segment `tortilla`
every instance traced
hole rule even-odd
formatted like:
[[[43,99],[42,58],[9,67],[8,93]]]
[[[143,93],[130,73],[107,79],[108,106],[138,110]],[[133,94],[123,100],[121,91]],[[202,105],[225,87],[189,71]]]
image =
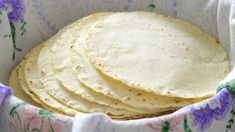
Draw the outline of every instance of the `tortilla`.
[[[88,32],[85,39],[86,53],[94,66],[102,72],[102,73],[131,87],[160,95],[166,96],[186,98],[200,98],[212,96],[216,93],[215,87],[227,74],[229,70],[229,65],[226,53],[222,47],[217,43],[215,39],[198,28],[184,21],[170,17],[166,17],[155,13],[145,12],[133,12],[129,13],[117,13],[98,21]]]
[[[19,82],[18,73],[19,65],[14,69],[13,69],[11,74],[10,77],[9,82],[9,86],[12,88],[13,92],[14,95],[22,100],[27,103],[35,106],[40,107],[40,103],[36,103],[39,102],[40,102],[38,98],[35,97],[37,96],[33,95],[32,93],[32,96],[35,96],[34,99],[34,100],[27,94],[26,93],[21,86],[21,84]]]
[[[90,26],[95,20],[103,18],[108,14],[100,13],[88,17],[83,19],[81,23],[83,24],[73,24],[72,31],[66,32],[69,33],[64,41],[62,39],[60,42],[55,44],[52,49],[52,57],[51,61],[54,71],[54,73],[56,77],[61,83],[65,88],[74,93],[81,96],[81,97],[90,101],[93,102],[104,105],[112,106],[114,108],[124,109],[140,113],[149,113],[158,112],[158,110],[154,109],[155,110],[137,108],[140,107],[136,104],[134,105],[139,107],[132,107],[128,105],[125,105],[119,101],[107,96],[105,96],[105,92],[104,90],[104,94],[97,92],[94,91],[79,82],[79,81],[74,74],[72,70],[74,66],[76,67],[77,65],[72,65],[71,58],[71,46],[73,46],[77,45],[78,47],[82,48],[82,44],[81,47],[80,46],[80,42],[79,40],[82,39],[84,33]],[[78,42],[73,39],[77,39],[78,38]],[[78,61],[82,61],[80,60],[78,59]]]
[[[65,85],[70,88],[75,89],[79,86],[75,85],[76,79],[72,79],[72,75],[68,77],[68,74],[65,69],[70,70],[72,65],[74,72],[78,79],[85,85],[98,93],[102,93],[104,95],[114,99],[120,100],[122,103],[138,108],[155,109],[173,107],[181,107],[192,103],[201,100],[186,100],[178,98],[174,98],[162,96],[157,95],[152,93],[146,92],[129,87],[104,75],[100,72],[94,68],[94,67],[85,54],[84,47],[86,43],[84,41],[84,37],[87,31],[91,25],[86,23],[80,31],[81,33],[77,41],[70,44],[64,42],[60,45],[56,45],[53,47],[54,57],[52,63],[54,67],[61,75],[58,76],[58,79]],[[73,85],[68,85],[73,82]],[[74,89],[73,92],[77,92]],[[70,62],[72,60],[72,64]],[[104,18],[106,17],[101,17]],[[70,59],[71,56],[71,60]]]
[[[42,103],[48,106],[50,106],[50,108],[60,111],[68,115],[74,115],[78,112],[77,111],[63,105],[59,102],[51,97],[50,95],[46,93],[40,82],[38,75],[38,72],[34,70],[37,68],[37,59],[38,55],[43,47],[43,45],[39,45],[39,46],[32,50],[30,54],[28,54],[28,58],[24,61],[26,61],[22,71],[19,71],[20,75],[24,78],[22,79],[24,82],[26,87],[27,85],[29,90],[29,91],[33,92]],[[48,41],[44,43],[48,43],[52,40],[48,40]],[[33,99],[34,99],[34,97],[30,95]]]
[[[64,37],[65,39],[67,34],[65,32],[69,32],[71,31],[69,30],[66,31],[60,35],[62,36],[59,35],[54,38],[56,38],[55,40],[57,41],[53,41],[45,45],[43,49],[41,51],[38,60],[38,69],[30,70],[33,71],[37,71],[40,75],[40,79],[44,89],[54,98],[62,103],[66,106],[68,106],[72,108],[81,112],[89,113],[94,112],[101,112],[111,116],[113,118],[121,118],[126,117],[130,118],[138,116],[144,116],[144,114],[140,114],[135,112],[132,112],[127,110],[112,108],[114,107],[102,105],[88,101],[73,93],[67,90],[60,83],[56,78],[54,74],[54,72],[50,63],[51,59],[51,48],[55,45],[53,44],[64,42],[60,40],[62,40]],[[31,60],[32,65],[36,62],[32,60]]]
[[[92,64],[82,55],[77,52],[73,51],[73,60],[76,65],[80,66],[79,70],[77,70],[75,66],[73,71],[77,72],[77,76],[82,83],[98,92],[102,93],[106,96],[108,96],[121,101],[125,104],[135,107],[139,108],[143,108],[151,110],[155,109],[159,109],[171,107],[182,107],[187,105],[190,104],[201,101],[202,99],[193,100],[191,99],[186,100],[181,98],[176,98],[158,95],[157,95],[153,93],[143,91],[129,87],[128,86],[110,78],[106,76],[92,66]]]
[[[210,36],[199,29],[184,21],[147,12],[133,12],[131,13],[99,13],[88,16],[65,27],[51,38],[38,46],[27,54],[22,61],[13,71],[9,82],[13,89],[14,94],[29,103],[35,105],[40,106],[51,111],[72,116],[79,112],[89,113],[98,112],[104,113],[115,119],[132,119],[160,115],[163,113],[171,111],[192,103],[198,102],[206,98],[215,94],[214,86],[225,77],[229,70],[227,56],[222,47]]]

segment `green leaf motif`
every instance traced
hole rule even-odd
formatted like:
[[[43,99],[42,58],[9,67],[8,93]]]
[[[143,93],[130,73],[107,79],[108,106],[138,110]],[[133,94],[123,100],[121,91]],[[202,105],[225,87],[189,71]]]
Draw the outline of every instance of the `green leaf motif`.
[[[187,132],[191,132],[193,131],[189,128],[187,118],[185,114],[184,121],[184,131]]]
[[[45,117],[51,117],[53,114],[54,113],[47,110],[42,109],[40,110],[39,111],[39,115]]]
[[[4,35],[4,37],[8,37],[12,39],[13,47],[13,54],[12,59],[14,62],[16,55],[16,51],[21,52],[22,52],[22,49],[18,48],[16,45],[16,29],[15,25],[13,21],[9,20],[10,30],[10,35]],[[20,27],[21,35],[24,35],[25,32],[27,32],[25,28],[25,26],[28,24],[23,20],[21,21],[22,25],[22,26]],[[2,11],[0,9],[0,16],[2,15]],[[0,25],[2,22],[0,18],[0,20]]]
[[[11,38],[11,35],[4,35],[4,37],[8,37]]]
[[[168,132],[170,128],[170,122],[168,121],[164,121],[162,125],[163,125],[162,128],[161,132]]]
[[[235,110],[233,109],[232,108],[231,114],[234,115],[235,115]]]
[[[11,21],[9,21],[10,25],[11,32],[11,36],[13,44],[13,55],[12,60],[16,60],[15,59],[16,54],[15,56],[16,52],[17,51],[22,52],[22,49],[18,48],[16,45],[16,29],[14,23]]]
[[[235,110],[235,107],[233,107],[233,108],[230,113],[231,113],[231,117],[228,122],[226,126],[226,131],[224,132],[229,132],[231,129],[233,125],[234,127],[233,123],[234,124]]]
[[[22,103],[19,103],[12,107],[12,109],[10,111],[9,115],[12,116],[16,113],[16,110],[22,106],[26,105],[26,103],[24,102],[20,102]]]
[[[147,7],[151,8],[155,8],[155,5],[153,4],[149,4],[149,6]]]
[[[235,120],[231,119],[227,122],[233,124],[235,122],[233,121]]]
[[[228,129],[231,129],[231,124],[229,124],[225,127]]]
[[[14,23],[11,21],[9,21],[10,25],[11,33],[13,43],[15,43],[16,31],[16,29]]]
[[[234,95],[235,95],[235,79],[234,79],[230,81],[225,83],[226,84],[222,84],[217,87],[217,91],[218,93],[221,89],[226,88]]]
[[[20,28],[21,32],[21,36],[25,35],[23,34],[27,32],[25,28],[25,27],[27,24],[24,20],[23,18],[21,21],[21,25],[22,24]]]
[[[156,0],[150,0],[150,5],[149,3],[148,8],[150,8],[150,12],[151,10],[152,12],[155,7],[154,1]]]

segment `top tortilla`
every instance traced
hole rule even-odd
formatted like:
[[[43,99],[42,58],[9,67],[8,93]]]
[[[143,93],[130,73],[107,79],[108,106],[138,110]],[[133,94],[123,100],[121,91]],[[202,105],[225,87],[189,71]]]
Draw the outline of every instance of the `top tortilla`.
[[[86,36],[86,53],[96,68],[106,75],[131,87],[155,93],[159,95],[186,98],[200,98],[214,95],[216,91],[215,86],[225,77],[229,70],[229,65],[226,53],[216,40],[198,28],[184,21],[170,17],[166,17],[155,13],[143,12],[134,12],[130,13],[117,13],[98,21],[92,28],[90,28]]]

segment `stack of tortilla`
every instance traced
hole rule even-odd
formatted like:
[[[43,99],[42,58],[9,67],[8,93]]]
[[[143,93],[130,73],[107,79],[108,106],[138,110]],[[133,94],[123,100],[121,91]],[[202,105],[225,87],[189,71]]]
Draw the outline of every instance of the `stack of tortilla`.
[[[156,116],[166,112],[175,110],[187,105],[198,102],[215,94],[215,86],[226,76],[229,71],[229,65],[226,53],[213,37],[202,31],[198,28],[184,21],[170,17],[148,12],[125,12],[123,13],[99,13],[88,16],[77,21],[63,28],[55,35],[29,52],[20,63],[12,72],[9,83],[12,88],[15,95],[28,103],[56,112],[72,116],[79,112],[89,113],[98,112],[104,113],[115,119],[131,119],[152,116]]]

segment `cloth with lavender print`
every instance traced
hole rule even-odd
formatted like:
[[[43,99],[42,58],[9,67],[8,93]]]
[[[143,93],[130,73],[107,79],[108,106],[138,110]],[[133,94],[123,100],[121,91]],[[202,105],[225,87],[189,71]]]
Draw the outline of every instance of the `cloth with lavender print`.
[[[25,12],[25,7],[23,3],[23,0],[0,0],[0,9],[5,10],[8,12],[8,16],[9,20],[13,21],[14,22],[18,22],[22,20],[23,18],[23,16]]]
[[[231,64],[231,68],[235,67],[235,0],[141,0],[66,0],[68,1],[60,0],[55,1],[39,0],[0,0],[0,62],[0,81],[7,85],[8,76],[7,75],[15,63],[11,60],[12,50],[22,52],[17,52],[15,62],[19,62],[22,56],[34,47],[52,35],[65,25],[94,12],[111,11],[137,11],[141,10],[157,12],[181,18],[194,24],[218,39],[228,52]],[[21,131],[37,131],[46,132],[50,131],[63,132],[130,132],[220,132],[231,132],[235,131],[235,100],[233,95],[228,90],[232,91],[231,84],[227,82],[235,78],[235,68],[231,74],[232,76],[221,85],[218,93],[214,97],[199,103],[188,106],[181,109],[172,114],[159,117],[136,120],[122,121],[113,120],[104,114],[98,113],[89,114],[79,113],[75,117],[71,117],[71,121],[61,122],[61,118],[67,119],[68,117],[43,110],[32,106],[11,95],[11,89],[3,85],[0,85],[0,131],[6,132]],[[23,29],[26,29],[25,35],[24,35]],[[7,35],[11,37],[3,37]]]
[[[5,99],[7,97],[12,94],[12,92],[11,88],[8,87],[3,85],[3,84],[0,83],[0,107],[1,105]]]
[[[232,106],[232,103],[234,103],[234,98],[233,94],[229,91],[225,89],[222,89],[215,97],[211,98],[208,100],[198,104],[199,105],[194,105],[192,106],[190,111],[190,115],[193,121],[193,125],[196,126],[197,126],[199,132],[203,132],[212,125],[214,119],[215,120],[220,120],[224,119],[227,114]]]

